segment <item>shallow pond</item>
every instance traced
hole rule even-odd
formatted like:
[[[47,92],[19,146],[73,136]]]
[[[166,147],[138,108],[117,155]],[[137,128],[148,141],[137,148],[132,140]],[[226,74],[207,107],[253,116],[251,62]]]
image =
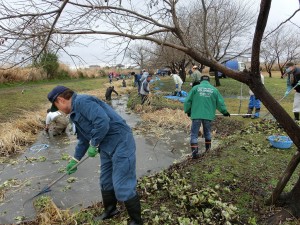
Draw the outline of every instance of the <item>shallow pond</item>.
[[[38,193],[45,187],[64,173],[60,173],[65,167],[68,161],[64,158],[68,155],[72,156],[77,142],[76,137],[69,133],[60,136],[52,137],[42,132],[38,135],[36,143],[32,146],[23,154],[17,157],[14,163],[8,164],[2,164],[0,170],[0,185],[7,184],[7,191],[4,192],[3,200],[0,204],[0,224],[6,224],[17,223],[19,218],[24,216],[28,220],[35,217],[35,213],[31,200],[23,206],[25,201]],[[101,196],[99,188],[99,178],[100,172],[99,161],[99,157],[88,159],[79,166],[77,172],[69,176],[68,175],[51,187],[51,191],[44,194],[50,196],[58,207],[63,209],[68,208],[77,209],[88,206],[101,200]],[[170,166],[175,160],[181,158],[182,156],[190,153],[189,146],[189,139],[188,134],[182,132],[172,131],[167,139],[159,140],[155,137],[139,135],[135,134],[135,138],[137,147],[137,173],[138,177],[159,171]],[[127,98],[124,96],[120,98],[112,100],[112,106],[127,122],[131,127],[135,127],[139,120],[139,116],[126,110]],[[39,144],[47,145],[48,147],[43,150]],[[73,182],[69,183],[67,179],[74,176]]]

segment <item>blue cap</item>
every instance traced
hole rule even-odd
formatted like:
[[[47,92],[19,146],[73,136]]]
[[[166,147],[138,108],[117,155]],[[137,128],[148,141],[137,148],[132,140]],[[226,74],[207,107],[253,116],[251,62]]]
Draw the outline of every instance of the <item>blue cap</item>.
[[[55,105],[54,103],[56,99],[60,94],[69,89],[70,88],[68,88],[64,86],[56,86],[52,91],[48,93],[48,99],[52,104],[51,109],[50,107],[51,112],[59,111],[58,110],[58,109]]]

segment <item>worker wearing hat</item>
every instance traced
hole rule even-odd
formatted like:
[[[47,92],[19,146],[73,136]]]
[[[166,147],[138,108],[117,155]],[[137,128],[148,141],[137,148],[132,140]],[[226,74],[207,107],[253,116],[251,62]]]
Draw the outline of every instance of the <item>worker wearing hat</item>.
[[[192,87],[194,87],[196,85],[200,84],[201,74],[198,68],[198,66],[194,65],[192,68],[192,72],[191,76],[192,80]]]
[[[182,91],[182,86],[183,82],[180,76],[178,75],[176,70],[171,71],[173,72],[169,71],[170,76],[172,77],[175,84],[175,89],[174,96],[180,95],[179,96],[181,97],[182,96],[181,89]]]
[[[295,92],[293,104],[293,108],[294,118],[296,121],[299,121],[300,109],[300,68],[296,66],[293,62],[290,62],[285,65],[285,73],[287,76],[288,81],[290,84],[291,88],[294,88]]]
[[[95,219],[98,220],[104,220],[112,217],[118,214],[117,201],[123,201],[131,220],[130,224],[142,224],[141,213],[141,207],[139,197],[136,191],[137,180],[136,177],[136,146],[131,129],[121,117],[108,105],[94,96],[79,94],[68,88],[63,86],[56,86],[48,95],[48,99],[52,104],[51,111],[59,110],[70,115],[70,118],[76,127],[78,141],[73,158],[69,163],[66,168],[68,175],[76,172],[77,168],[71,169],[87,153],[89,157],[95,157],[101,150],[100,158],[101,164],[100,185],[104,207],[104,213]]]

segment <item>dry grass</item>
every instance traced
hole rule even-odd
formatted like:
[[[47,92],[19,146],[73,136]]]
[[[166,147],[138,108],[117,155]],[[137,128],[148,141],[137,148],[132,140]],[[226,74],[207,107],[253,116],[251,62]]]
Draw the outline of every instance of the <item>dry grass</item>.
[[[37,216],[34,220],[25,222],[20,224],[29,225],[42,225],[55,224],[66,225],[89,224],[112,224],[109,222],[107,223],[103,222],[98,223],[93,220],[95,215],[99,215],[103,208],[102,203],[98,202],[99,203],[94,203],[90,206],[86,208],[82,208],[74,213],[69,209],[64,209],[66,210],[59,209],[53,201],[49,196],[42,196],[34,201],[34,207],[37,212]]]
[[[42,80],[47,78],[47,75],[42,69],[38,68],[13,68],[15,69],[0,70],[0,83],[3,83],[17,81],[33,81]]]
[[[126,87],[122,87],[122,80],[117,80],[119,81],[114,81],[113,84],[106,83],[104,84],[104,88],[100,88],[96,90],[90,91],[85,92],[85,94],[87,94],[95,96],[101,99],[102,100],[106,99],[105,98],[106,89],[111,86],[114,86],[114,88],[118,93],[120,95],[127,94],[131,92],[133,88],[131,80],[128,80],[126,81],[127,85]],[[114,94],[113,92],[112,97]]]
[[[22,152],[25,147],[34,142],[36,135],[44,126],[43,122],[45,118],[45,110],[38,112],[25,112],[23,118],[19,118],[13,121],[0,124],[0,156],[10,156],[17,153]]]
[[[164,109],[155,111],[151,113],[146,113],[141,116],[143,120],[152,124],[156,127],[162,127],[166,129],[176,129],[180,128],[185,130],[188,131],[190,130],[191,122],[190,118],[182,111],[184,110],[176,109],[175,110],[166,108]],[[146,107],[150,107],[152,106],[148,106]]]
[[[57,207],[53,201],[49,198],[44,198],[47,200],[42,207],[35,205],[38,212],[37,218],[35,222],[36,222],[40,225],[59,224],[76,224],[76,221],[72,221],[72,217],[70,211],[68,210],[62,210]]]

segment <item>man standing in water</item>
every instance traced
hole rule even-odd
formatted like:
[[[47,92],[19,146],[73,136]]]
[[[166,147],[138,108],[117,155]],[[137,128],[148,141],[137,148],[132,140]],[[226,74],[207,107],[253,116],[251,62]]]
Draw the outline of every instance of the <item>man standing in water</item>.
[[[113,91],[116,95],[117,93],[117,97],[119,95],[115,89],[114,90],[114,86],[111,86],[107,88],[106,92],[105,97],[107,101],[111,101],[111,96]]]
[[[108,105],[94,96],[79,94],[68,88],[63,86],[56,86],[48,95],[48,99],[52,104],[51,111],[55,111],[59,110],[67,114],[70,114],[70,118],[76,127],[78,142],[75,150],[74,157],[67,166],[68,175],[76,172],[77,168],[71,169],[87,153],[89,157],[94,157],[100,152],[101,167],[100,184],[104,207],[104,213],[94,220],[103,220],[108,219],[118,214],[117,201],[123,201],[131,220],[130,225],[142,224],[141,213],[141,207],[139,197],[136,191],[137,180],[136,177],[136,147],[132,132],[130,128],[122,118]]]

